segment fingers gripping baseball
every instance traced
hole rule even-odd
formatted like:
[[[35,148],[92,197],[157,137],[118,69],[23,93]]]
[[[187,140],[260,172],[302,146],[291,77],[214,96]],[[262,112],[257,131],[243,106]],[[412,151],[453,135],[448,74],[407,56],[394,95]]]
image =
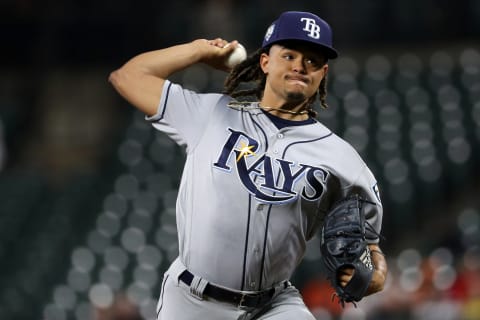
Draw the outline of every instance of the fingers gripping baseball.
[[[221,38],[217,38],[212,40],[207,40],[210,45],[220,48],[226,48],[229,43],[229,42]],[[232,41],[232,43],[235,42],[237,41]]]
[[[217,39],[208,40],[204,39],[200,40],[201,49],[203,50],[201,61],[202,62],[214,68],[225,71],[230,71],[234,64],[229,61],[232,54],[240,45],[236,40],[229,42],[221,38],[215,38]]]

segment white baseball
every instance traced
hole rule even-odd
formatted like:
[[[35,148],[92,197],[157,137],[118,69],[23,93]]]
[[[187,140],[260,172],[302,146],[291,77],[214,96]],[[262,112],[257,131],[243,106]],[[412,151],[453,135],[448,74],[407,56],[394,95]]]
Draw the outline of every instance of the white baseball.
[[[243,45],[239,43],[232,53],[229,55],[226,61],[226,65],[228,68],[232,68],[236,66],[238,64],[242,62],[247,58],[247,54],[246,50]]]

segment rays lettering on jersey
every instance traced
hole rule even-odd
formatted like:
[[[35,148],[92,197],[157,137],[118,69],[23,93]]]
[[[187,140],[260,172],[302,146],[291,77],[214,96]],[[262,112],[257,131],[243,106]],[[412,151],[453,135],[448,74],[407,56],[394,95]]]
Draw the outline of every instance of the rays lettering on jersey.
[[[301,196],[308,200],[314,200],[319,198],[323,191],[323,187],[328,173],[324,169],[304,164],[294,164],[294,162],[283,159],[273,158],[265,154],[259,156],[255,153],[258,149],[259,143],[254,139],[242,132],[229,128],[230,135],[223,147],[218,160],[212,165],[216,168],[224,171],[231,172],[232,166],[236,167],[239,178],[242,183],[250,193],[254,195],[258,200],[269,203],[280,203],[292,201],[297,198],[298,194],[295,190],[295,184],[300,182],[303,186]]]

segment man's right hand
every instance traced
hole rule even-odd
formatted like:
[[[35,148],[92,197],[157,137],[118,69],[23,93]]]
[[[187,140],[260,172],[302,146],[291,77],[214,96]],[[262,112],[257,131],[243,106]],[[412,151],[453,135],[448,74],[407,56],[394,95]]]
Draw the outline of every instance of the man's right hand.
[[[212,40],[201,39],[193,41],[194,45],[198,46],[198,50],[201,52],[201,56],[200,61],[208,65],[213,68],[224,71],[229,72],[230,70],[226,65],[226,61],[228,57],[235,49],[238,45],[238,41],[229,42],[221,38],[217,38]]]

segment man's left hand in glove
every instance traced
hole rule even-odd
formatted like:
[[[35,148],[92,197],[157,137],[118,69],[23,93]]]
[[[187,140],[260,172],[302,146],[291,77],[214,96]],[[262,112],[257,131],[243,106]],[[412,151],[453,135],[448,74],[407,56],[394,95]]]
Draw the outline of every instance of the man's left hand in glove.
[[[374,266],[374,271],[368,288],[365,295],[370,295],[383,290],[384,285],[386,280],[387,272],[387,265],[385,257],[381,250],[379,246],[375,244],[370,244],[369,247],[371,255],[371,259]],[[339,273],[338,278],[339,283],[343,288],[350,281],[353,276],[354,270],[353,268],[345,268]]]

